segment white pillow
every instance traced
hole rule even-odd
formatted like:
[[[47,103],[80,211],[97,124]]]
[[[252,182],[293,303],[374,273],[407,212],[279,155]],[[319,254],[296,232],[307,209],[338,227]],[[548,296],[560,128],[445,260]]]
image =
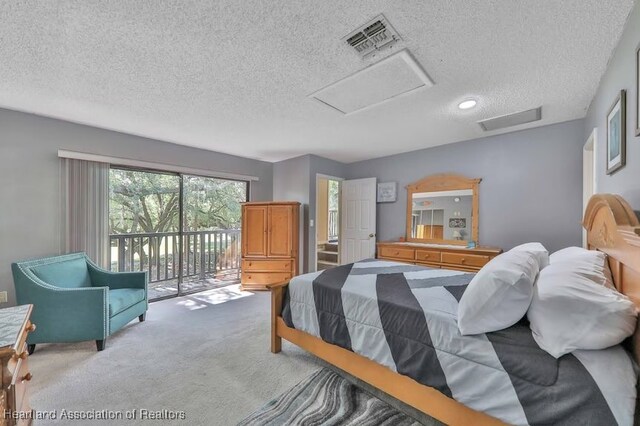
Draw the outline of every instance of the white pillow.
[[[568,268],[599,284],[604,285],[611,288],[615,288],[613,281],[606,254],[595,250],[589,250],[579,247],[569,247],[553,253],[550,257],[550,262],[557,265],[564,264]]]
[[[578,349],[594,350],[606,348],[618,344],[633,333],[637,322],[637,310],[632,301],[614,289],[606,287],[583,273],[580,265],[573,267],[571,261],[557,261],[561,257],[552,258],[550,266],[541,271],[536,283],[532,302],[527,314],[534,339],[542,349],[557,358]]]
[[[542,269],[549,265],[549,253],[547,249],[539,242],[530,242],[515,247],[510,250],[527,251],[535,254],[538,260],[539,265],[541,270]]]
[[[534,281],[539,269],[537,257],[534,253],[524,250],[511,250],[494,258],[482,268],[470,282],[461,299],[458,308],[458,327],[462,335],[480,334],[503,329],[511,326],[524,317],[531,301]]]

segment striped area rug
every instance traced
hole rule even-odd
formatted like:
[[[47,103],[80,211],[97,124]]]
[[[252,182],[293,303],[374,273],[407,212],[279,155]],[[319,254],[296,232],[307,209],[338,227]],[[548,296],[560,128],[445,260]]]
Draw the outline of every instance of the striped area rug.
[[[377,398],[362,390],[331,370],[323,368],[295,386],[284,394],[269,403],[242,421],[238,426],[319,425],[398,426],[421,425],[417,421]]]

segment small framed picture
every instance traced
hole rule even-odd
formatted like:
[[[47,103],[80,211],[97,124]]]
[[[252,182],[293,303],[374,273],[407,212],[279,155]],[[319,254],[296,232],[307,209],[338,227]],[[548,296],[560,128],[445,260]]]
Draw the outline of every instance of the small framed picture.
[[[623,89],[617,97],[609,111],[607,118],[606,134],[607,140],[607,174],[610,175],[624,167],[626,160],[626,93]]]
[[[640,44],[636,51],[636,126],[635,135],[640,137]]]
[[[391,202],[395,202],[397,198],[397,182],[386,182],[384,183],[379,183],[377,186],[377,202],[382,203]]]

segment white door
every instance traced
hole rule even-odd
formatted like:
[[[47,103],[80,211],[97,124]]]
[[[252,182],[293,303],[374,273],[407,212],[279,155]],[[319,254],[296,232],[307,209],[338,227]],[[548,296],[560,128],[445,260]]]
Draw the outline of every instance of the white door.
[[[364,178],[366,179],[346,180],[342,182],[341,201],[340,209],[341,213],[340,248],[341,255],[340,264],[348,264],[361,260],[375,257],[376,231],[376,178]]]

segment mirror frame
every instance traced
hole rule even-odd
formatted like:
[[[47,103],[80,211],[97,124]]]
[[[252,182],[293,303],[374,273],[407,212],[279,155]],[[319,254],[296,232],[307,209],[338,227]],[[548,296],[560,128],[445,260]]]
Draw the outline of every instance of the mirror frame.
[[[407,192],[407,205],[406,230],[405,241],[412,242],[438,244],[467,245],[467,241],[438,239],[424,239],[412,238],[412,216],[413,206],[412,197],[414,193],[472,189],[473,193],[472,197],[472,221],[471,238],[479,246],[479,184],[482,179],[478,178],[473,179],[457,174],[436,174],[424,178],[421,180],[406,186]]]

